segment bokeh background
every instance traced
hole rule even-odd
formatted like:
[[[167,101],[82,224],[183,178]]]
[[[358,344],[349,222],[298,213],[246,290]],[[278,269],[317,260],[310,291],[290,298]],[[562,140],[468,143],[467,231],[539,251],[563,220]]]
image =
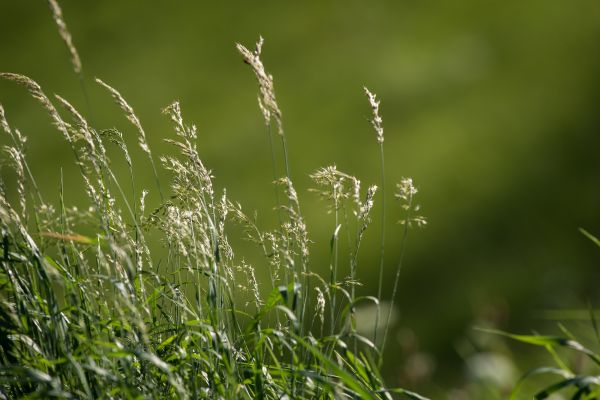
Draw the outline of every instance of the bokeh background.
[[[119,127],[134,147],[136,135],[105,93],[91,81],[96,75],[120,90],[139,114],[156,154],[167,151],[161,139],[173,135],[160,109],[179,98],[186,118],[199,126],[199,148],[219,187],[227,187],[229,197],[243,201],[245,210],[257,210],[264,227],[275,223],[270,154],[262,117],[256,103],[256,81],[235,50],[235,41],[252,46],[260,34],[264,37],[263,60],[272,73],[288,139],[292,175],[302,199],[313,241],[327,242],[334,226],[330,216],[323,216],[323,203],[307,189],[312,186],[308,174],[323,166],[336,164],[339,169],[358,176],[364,184],[378,183],[378,147],[368,120],[370,111],[361,87],[366,85],[381,97],[389,188],[404,176],[412,176],[420,190],[419,201],[429,222],[426,229],[411,232],[400,287],[397,324],[386,353],[385,373],[391,383],[412,387],[434,396],[444,393],[461,399],[480,371],[508,369],[508,380],[534,363],[527,348],[482,338],[472,326],[490,326],[526,333],[554,325],[552,310],[581,309],[600,304],[597,292],[599,250],[578,231],[579,226],[600,235],[600,4],[595,0],[549,1],[422,1],[236,2],[148,1],[105,2],[62,0],[63,12],[83,62],[90,105],[85,104],[80,86],[44,1],[0,0],[0,70],[30,75],[49,93],[58,93],[78,105],[99,128]],[[33,100],[20,87],[0,81],[0,98],[11,122],[29,137],[29,156],[43,192],[57,198],[62,167],[68,203],[83,204],[81,185],[68,147]],[[363,249],[359,274],[366,294],[376,292],[379,236],[376,217]],[[385,289],[388,297],[399,252],[400,230],[390,194]],[[152,177],[141,153],[137,152],[139,186],[153,188]],[[314,267],[325,271],[328,264],[326,248],[316,243],[312,256]],[[479,356],[497,352],[501,356],[481,361]]]

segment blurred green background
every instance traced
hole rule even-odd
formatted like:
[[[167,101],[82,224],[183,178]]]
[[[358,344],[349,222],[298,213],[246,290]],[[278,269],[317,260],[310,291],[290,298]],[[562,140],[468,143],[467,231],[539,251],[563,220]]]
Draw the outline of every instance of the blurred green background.
[[[388,380],[435,394],[462,387],[467,377],[467,353],[479,350],[471,326],[486,323],[512,331],[529,332],[546,324],[539,311],[598,304],[599,251],[577,231],[580,226],[600,235],[600,50],[600,5],[596,0],[549,1],[419,1],[239,2],[141,1],[105,2],[62,0],[63,13],[82,59],[91,106],[85,104],[77,77],[72,73],[69,58],[44,1],[0,0],[0,71],[23,73],[38,81],[47,93],[59,93],[81,108],[99,128],[118,127],[135,147],[135,133],[107,95],[91,81],[96,75],[120,90],[140,116],[156,155],[168,151],[161,140],[172,135],[169,122],[159,111],[173,100],[180,99],[185,117],[199,126],[199,148],[219,187],[226,187],[231,198],[241,200],[246,210],[257,210],[266,227],[275,223],[270,154],[262,117],[256,103],[256,81],[233,47],[236,41],[252,47],[260,33],[265,39],[263,57],[267,70],[272,73],[288,139],[291,168],[315,242],[327,242],[334,225],[330,217],[323,217],[323,203],[306,189],[312,186],[307,174],[322,166],[336,164],[340,170],[357,175],[365,184],[378,183],[378,148],[368,120],[370,111],[361,86],[366,85],[381,97],[389,188],[403,176],[412,176],[420,190],[420,202],[430,223],[426,229],[411,232],[400,288],[398,333],[392,335],[385,369]],[[20,87],[0,81],[0,99],[12,124],[29,136],[29,156],[44,193],[57,198],[61,167],[64,171],[67,203],[78,204],[85,200],[69,148],[34,101]],[[363,250],[359,274],[366,293],[376,293],[379,229],[376,216]],[[388,232],[386,291],[389,295],[399,249],[400,229],[390,194]],[[136,150],[139,186],[155,189],[144,156]],[[312,265],[324,271],[329,263],[324,245],[314,245]],[[423,376],[411,372],[423,367]]]

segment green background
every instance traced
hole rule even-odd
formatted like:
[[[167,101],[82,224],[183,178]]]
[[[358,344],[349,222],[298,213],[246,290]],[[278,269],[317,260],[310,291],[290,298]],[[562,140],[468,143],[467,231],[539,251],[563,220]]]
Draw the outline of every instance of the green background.
[[[389,381],[433,392],[463,385],[467,375],[461,343],[474,335],[471,325],[488,324],[525,333],[545,325],[540,310],[584,307],[598,303],[596,288],[600,252],[578,232],[579,226],[600,235],[600,113],[600,4],[595,0],[550,1],[324,1],[320,2],[62,1],[64,15],[82,59],[90,101],[88,107],[45,2],[0,0],[0,71],[24,73],[39,82],[47,93],[58,93],[78,106],[98,128],[116,127],[129,135],[128,142],[135,146],[135,132],[92,78],[97,76],[121,91],[140,117],[156,155],[169,151],[161,140],[172,135],[168,121],[159,111],[175,99],[180,100],[186,119],[199,125],[199,150],[221,186],[247,210],[258,210],[263,226],[275,224],[270,155],[262,117],[256,103],[256,81],[235,50],[235,41],[251,47],[260,34],[265,38],[263,57],[267,70],[272,73],[288,139],[291,169],[315,243],[312,253],[314,267],[325,272],[328,262],[326,244],[333,229],[333,219],[323,214],[323,203],[311,192],[308,174],[320,167],[335,164],[341,170],[358,176],[365,185],[378,182],[378,150],[362,85],[366,85],[381,97],[389,188],[404,176],[412,176],[420,190],[419,201],[429,221],[427,229],[411,231],[399,294],[400,333],[392,336],[385,370]],[[58,198],[60,168],[64,170],[67,203],[84,204],[83,191],[69,148],[34,101],[16,85],[0,81],[0,99],[12,124],[29,137],[28,153],[35,174],[47,198]],[[363,248],[359,274],[365,294],[376,292],[379,226],[376,216]],[[398,211],[389,196],[389,207],[386,290],[389,295],[399,248]],[[417,343],[401,346],[413,333],[418,339],[418,349],[436,364],[428,378],[409,378],[405,364]],[[135,150],[139,186],[154,189],[149,167],[140,151]],[[156,191],[149,200],[157,205]]]

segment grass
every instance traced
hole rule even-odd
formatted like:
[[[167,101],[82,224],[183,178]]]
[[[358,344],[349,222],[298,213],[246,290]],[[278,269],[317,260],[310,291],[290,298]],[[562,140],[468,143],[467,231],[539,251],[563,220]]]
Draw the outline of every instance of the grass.
[[[485,333],[497,335],[530,345],[538,346],[544,349],[550,357],[552,364],[531,369],[521,376],[509,396],[510,400],[521,398],[525,384],[534,379],[541,376],[545,378],[542,383],[536,382],[532,397],[536,400],[551,398],[561,398],[568,393],[571,400],[592,400],[600,397],[600,376],[598,372],[600,368],[600,354],[592,349],[593,347],[578,340],[575,335],[560,322],[558,326],[560,335],[522,334],[513,334],[496,330],[481,330]],[[600,342],[600,332],[594,310],[590,308],[588,318],[590,322],[596,347]],[[600,241],[586,230],[580,228],[580,232],[594,244],[600,248]],[[561,320],[573,314],[582,314],[574,311],[566,311],[561,313]]]
[[[325,276],[320,276],[310,255],[312,242],[292,177],[283,114],[276,100],[273,79],[261,61],[262,37],[253,50],[238,44],[237,49],[258,82],[258,106],[265,120],[266,144],[271,152],[275,210],[279,223],[269,229],[218,186],[196,147],[197,127],[185,121],[180,104],[174,101],[162,111],[173,125],[172,137],[164,138],[175,154],[159,156],[149,147],[143,123],[120,92],[100,79],[94,81],[113,99],[117,107],[137,132],[138,150],[128,148],[122,131],[94,129],[83,66],[56,0],[47,1],[67,50],[86,102],[85,114],[58,95],[50,99],[34,80],[16,73],[0,73],[0,78],[22,85],[47,113],[51,122],[71,149],[85,189],[79,196],[88,199],[86,209],[69,206],[64,196],[78,197],[61,182],[58,203],[49,202],[39,189],[25,153],[27,138],[13,126],[0,103],[0,127],[9,143],[4,148],[7,183],[0,183],[0,398],[123,399],[158,398],[313,399],[354,398],[359,399],[425,398],[413,391],[386,386],[380,370],[390,330],[409,229],[426,224],[414,199],[417,192],[411,178],[401,178],[394,195],[402,211],[400,256],[393,274],[393,290],[385,313],[378,305],[382,296],[388,221],[383,123],[376,95],[365,88],[366,103],[372,111],[373,142],[379,147],[380,177],[378,184],[364,188],[359,179],[330,165],[311,173],[315,192],[324,200],[323,213],[332,215],[328,270]],[[542,348],[548,353],[553,364],[528,370],[507,395],[511,400],[525,397],[530,391],[536,400],[564,394],[575,400],[600,398],[600,354],[560,324],[560,335],[517,335],[495,330],[485,332]],[[357,295],[361,245],[370,228],[375,201],[380,201],[379,264],[376,295]],[[141,150],[156,183],[151,190],[141,190],[135,182],[141,167],[133,164],[132,152]],[[372,335],[359,328],[357,309],[367,302],[375,305],[376,312]],[[240,233],[254,244],[263,258],[256,266],[250,265],[236,243]],[[122,177],[111,168],[123,159],[129,172]],[[149,195],[160,199],[160,205],[150,209],[145,202]],[[595,314],[590,312],[594,336],[600,342]],[[504,388],[486,388],[480,393],[503,393]],[[170,181],[159,180],[161,167],[169,173]],[[598,246],[600,241],[586,230],[581,232]],[[268,281],[257,280],[267,270]]]
[[[359,247],[370,224],[377,186],[362,188],[359,180],[330,165],[310,175],[325,203],[324,212],[333,212],[335,220],[331,235],[329,276],[323,278],[314,271],[310,257],[311,241],[291,175],[282,113],[277,104],[272,77],[266,72],[261,60],[262,37],[254,51],[238,44],[238,51],[256,76],[259,88],[258,98],[271,149],[279,226],[265,230],[256,218],[247,214],[239,203],[229,198],[224,188],[218,188],[196,148],[197,128],[185,121],[178,101],[162,110],[173,125],[173,136],[164,140],[176,150],[174,155],[156,157],[146,141],[145,129],[131,106],[116,89],[96,78],[137,131],[139,146],[150,164],[157,186],[150,191],[139,191],[135,183],[136,169],[122,133],[115,129],[97,130],[76,108],[60,96],[50,99],[36,82],[20,74],[0,73],[0,78],[22,85],[47,112],[51,121],[71,149],[83,181],[89,207],[85,211],[69,206],[64,199],[65,188],[62,182],[58,205],[45,200],[29,167],[25,150],[26,137],[11,125],[0,104],[0,123],[11,144],[5,147],[8,164],[14,172],[15,186],[3,184],[0,194],[1,245],[0,256],[0,394],[6,398],[241,398],[254,399],[345,398],[388,399],[396,397],[423,399],[418,394],[399,388],[387,388],[379,371],[391,316],[385,318],[383,339],[363,336],[357,331],[355,309],[362,302],[380,303],[377,297],[356,295]],[[236,253],[231,233],[241,230],[258,248],[269,271],[270,282],[257,282],[255,269]],[[413,200],[416,192],[411,179],[402,179],[395,195],[404,211],[403,244],[410,226],[425,224]],[[48,3],[86,95],[82,65],[56,0]],[[374,139],[380,144],[382,187],[385,183],[382,122],[376,97],[367,90],[367,99],[373,111]],[[128,166],[129,176],[118,176],[110,166],[115,158],[122,157]],[[148,193],[159,193],[161,206],[148,210],[145,199]],[[381,269],[383,265],[386,218],[384,209],[381,218]],[[169,170],[171,178],[167,185],[159,180],[158,168]],[[395,298],[402,263],[400,259],[393,284]],[[15,189],[19,197],[15,203],[9,200]],[[348,249],[349,257],[340,256],[341,249]],[[342,248],[340,242],[345,234],[347,242]]]

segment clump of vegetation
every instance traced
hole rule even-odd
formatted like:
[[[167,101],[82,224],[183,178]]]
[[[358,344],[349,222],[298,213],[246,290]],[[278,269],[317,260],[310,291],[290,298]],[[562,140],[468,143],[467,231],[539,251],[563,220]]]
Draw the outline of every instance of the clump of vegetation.
[[[600,377],[591,372],[600,366],[600,356],[577,340],[575,336],[560,323],[561,335],[541,335],[537,334],[527,335],[512,334],[500,331],[486,331],[491,333],[495,333],[523,343],[543,347],[549,354],[553,361],[553,365],[533,368],[525,373],[516,384],[510,395],[511,400],[519,398],[523,385],[534,377],[545,376],[545,383],[536,383],[537,387],[532,398],[538,400],[550,398],[555,395],[559,396],[570,390],[572,400],[588,400],[597,399],[600,395]],[[568,362],[572,355],[577,356],[574,363]],[[560,350],[569,350],[576,354],[569,354]],[[591,316],[595,327],[596,325],[595,318]]]
[[[529,334],[514,334],[492,329],[480,329],[481,331],[497,335],[530,345],[538,346],[546,350],[552,361],[551,364],[531,369],[524,374],[515,385],[509,397],[511,400],[516,399],[524,392],[523,387],[530,381],[534,381],[533,385],[534,389],[533,399],[562,398],[560,396],[570,392],[569,398],[573,400],[592,400],[600,397],[600,376],[598,372],[600,365],[600,355],[597,351],[593,350],[594,346],[583,341],[562,323],[558,323],[559,334],[555,335]],[[572,318],[575,313],[576,319],[589,320],[592,329],[587,329],[585,333],[590,333],[597,345],[600,341],[600,332],[595,311],[590,308],[587,312],[583,310],[561,312],[561,319],[565,317]],[[593,242],[596,246],[600,247],[600,240],[580,227],[580,232]],[[543,378],[539,382],[534,378]]]
[[[26,137],[11,125],[0,105],[0,125],[13,144],[4,148],[16,177],[17,205],[9,201],[10,186],[0,186],[1,251],[0,258],[0,395],[4,398],[295,398],[346,398],[387,399],[399,395],[422,400],[417,393],[385,386],[378,368],[390,321],[388,313],[382,341],[358,334],[354,308],[363,301],[378,304],[378,297],[357,297],[356,291],[359,249],[369,224],[377,190],[375,184],[364,190],[357,178],[329,166],[311,175],[336,220],[330,244],[330,275],[324,279],[311,269],[309,236],[298,195],[289,172],[285,133],[272,79],[261,62],[262,38],[254,51],[238,44],[239,53],[255,74],[259,85],[258,101],[268,129],[271,146],[279,226],[266,231],[216,184],[196,148],[197,128],[185,122],[179,102],[172,103],[162,111],[173,122],[174,136],[165,140],[177,150],[176,155],[156,158],[147,142],[144,127],[129,104],[118,91],[97,78],[137,131],[140,147],[151,164],[162,205],[149,211],[146,206],[147,190],[139,191],[134,183],[135,169],[122,133],[116,129],[96,130],[76,108],[59,95],[51,100],[34,80],[19,74],[1,72],[0,77],[21,85],[42,105],[72,151],[83,180],[90,208],[83,211],[66,205],[62,184],[59,204],[49,203],[38,189],[25,154]],[[262,252],[271,281],[261,285],[257,280],[254,267],[235,254],[229,231],[239,225]],[[414,201],[416,190],[410,178],[401,180],[396,196],[405,212],[403,234],[405,239],[410,226],[425,224]],[[48,1],[62,38],[70,51],[75,73],[83,80],[81,63],[56,1]],[[367,91],[382,159],[382,187],[386,179],[383,164],[383,128],[376,96]],[[130,176],[120,177],[111,168],[111,157],[124,157]],[[347,265],[339,254],[338,243],[341,232],[347,232],[350,254]],[[282,175],[275,163],[275,138],[281,142],[284,163]],[[156,171],[161,167],[171,172],[169,187],[163,187]],[[248,302],[236,294],[240,288],[248,292],[252,300]],[[401,261],[395,274],[394,297],[397,287]],[[116,155],[108,150],[111,143],[120,150]],[[80,234],[90,228],[95,235]]]

